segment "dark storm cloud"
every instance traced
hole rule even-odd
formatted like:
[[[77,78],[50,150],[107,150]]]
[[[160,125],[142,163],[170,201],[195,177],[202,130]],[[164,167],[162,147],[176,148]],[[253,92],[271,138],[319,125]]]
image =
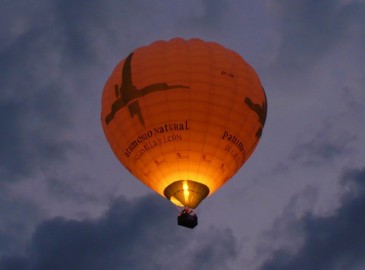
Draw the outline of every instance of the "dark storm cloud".
[[[9,174],[14,173],[22,175],[27,174],[30,168],[27,164],[27,158],[23,151],[23,146],[21,142],[21,127],[22,117],[25,112],[21,105],[16,102],[8,102],[6,103],[0,103],[0,120],[3,128],[0,134],[1,147],[0,158],[0,182],[5,181],[12,180]]]
[[[71,127],[73,105],[71,92],[63,81],[70,81],[73,76],[73,69],[77,66],[85,65],[85,69],[92,58],[88,38],[89,29],[95,26],[98,16],[90,14],[93,4],[85,2],[85,6],[81,8],[80,4],[75,4],[71,1],[56,1],[47,5],[32,5],[26,2],[19,1],[10,3],[1,11],[3,26],[8,27],[4,31],[7,40],[2,40],[0,54],[0,69],[2,73],[0,84],[2,94],[0,98],[0,118],[2,125],[2,131],[0,137],[1,150],[0,155],[0,181],[9,181],[23,177],[48,166],[49,162],[59,161],[65,158],[68,151],[76,146],[61,137],[62,131]],[[11,10],[15,13],[5,13]]]
[[[98,54],[95,50],[95,46],[93,46],[97,39],[103,37],[98,37],[94,31],[102,29],[108,30],[107,25],[113,21],[110,18],[106,20],[110,6],[103,1],[92,1],[80,0],[76,1],[68,0],[64,1],[60,0],[53,2],[52,15],[55,21],[55,24],[51,30],[56,31],[61,38],[62,52],[66,63],[69,68],[78,68],[87,66],[85,65],[93,64],[97,61]],[[115,8],[121,7],[121,4],[115,6]],[[121,15],[125,12],[122,8],[121,10]]]
[[[276,3],[281,17],[281,22],[283,39],[280,51],[280,65],[295,71],[303,68],[307,68],[313,61],[316,61],[338,42],[346,38],[351,27],[362,27],[365,22],[365,18],[363,15],[365,12],[365,4],[353,1],[346,4],[341,4],[340,1],[328,0],[319,1],[313,0],[303,0],[297,1],[283,0]]]
[[[203,0],[204,11],[200,18],[196,18],[195,21],[207,27],[212,28],[216,28],[216,26],[220,24],[225,12],[229,8],[229,4],[228,1],[224,0],[212,0],[214,1],[207,0]]]
[[[230,230],[221,231],[217,229],[212,229],[210,232],[205,234],[205,236],[199,239],[199,248],[196,248],[193,253],[189,255],[192,261],[188,263],[186,269],[202,269],[206,270],[213,269],[229,269],[227,262],[231,261],[232,262],[237,255],[238,257],[238,252],[235,239]]]
[[[338,124],[339,118],[340,117],[325,119],[323,126],[316,132],[311,132],[312,136],[308,141],[297,144],[291,155],[291,160],[299,160],[303,161],[305,165],[314,166],[323,166],[324,163],[332,162],[338,160],[344,156],[350,154],[353,150],[353,146],[358,139],[356,135],[351,134]]]
[[[171,205],[167,206],[165,199],[152,195],[130,202],[120,199],[114,202],[104,216],[98,219],[77,221],[58,218],[45,221],[39,225],[33,235],[27,254],[16,256],[9,255],[1,257],[0,266],[1,270],[50,270],[62,270],[67,269],[71,270],[128,269],[226,269],[227,264],[237,256],[237,245],[230,231],[221,231],[216,229],[206,232],[200,232],[198,227],[193,230],[176,226],[176,212]]]
[[[31,97],[22,97],[23,91],[32,91],[32,89],[15,86],[16,96],[13,100],[0,100],[0,120],[2,124],[2,131],[0,137],[1,150],[0,155],[0,181],[4,181],[8,182],[30,174],[46,165],[46,163],[56,161],[65,157],[65,153],[71,148],[71,143],[61,139],[57,138],[57,132],[61,130],[61,127],[67,127],[67,118],[68,114],[63,112],[67,102],[63,101],[63,95],[58,92],[57,86],[53,87],[49,85],[50,89],[44,89],[44,92],[37,93]],[[56,91],[51,94],[50,91]]]
[[[304,232],[304,243],[295,255],[283,250],[275,251],[271,258],[259,269],[264,270],[293,270],[291,269],[302,270],[312,269],[321,270],[346,269],[362,269],[365,259],[365,169],[348,171],[343,177],[342,183],[347,191],[341,200],[342,204],[332,216],[324,217],[315,216],[311,214],[304,216],[301,220],[296,223],[290,224],[290,227],[297,226],[298,231]]]
[[[352,138],[339,138],[335,141],[327,140],[323,137],[319,138],[316,138],[306,143],[298,145],[291,155],[292,159],[302,159],[306,165],[315,166],[321,166],[326,163],[337,160],[351,152],[350,144],[354,141],[354,137]]]
[[[41,217],[41,211],[32,201],[12,195],[10,193],[5,186],[0,183],[0,216],[1,214],[0,223],[0,257],[10,253],[20,253],[23,251],[25,242],[34,229],[34,225],[38,223]]]
[[[66,201],[71,200],[79,204],[82,203],[88,203],[97,201],[97,195],[85,192],[85,187],[92,181],[91,177],[85,174],[80,175],[75,176],[76,181],[70,181],[72,182],[65,181],[65,179],[61,177],[51,176],[47,179],[47,189],[51,196],[56,199],[60,201]]]

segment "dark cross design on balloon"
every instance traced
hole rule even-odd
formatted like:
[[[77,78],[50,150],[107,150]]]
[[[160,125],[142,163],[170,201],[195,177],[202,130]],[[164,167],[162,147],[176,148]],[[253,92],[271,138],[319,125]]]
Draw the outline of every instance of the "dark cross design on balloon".
[[[122,75],[122,81],[121,85],[115,85],[115,93],[116,99],[113,103],[111,107],[111,112],[106,116],[105,121],[108,125],[114,118],[116,113],[121,109],[127,105],[130,113],[131,117],[137,116],[141,124],[145,127],[145,123],[139,103],[138,98],[144,96],[153,92],[162,91],[173,89],[190,88],[189,86],[181,85],[169,85],[166,83],[156,83],[146,86],[141,89],[137,89],[133,84],[132,77],[131,63],[133,54],[132,52],[126,59],[123,66]]]
[[[253,111],[257,114],[259,121],[261,125],[257,131],[256,133],[256,137],[259,139],[260,138],[262,134],[262,130],[266,120],[267,111],[267,107],[266,98],[265,100],[261,105],[253,102],[250,98],[246,97],[244,101],[247,106]]]

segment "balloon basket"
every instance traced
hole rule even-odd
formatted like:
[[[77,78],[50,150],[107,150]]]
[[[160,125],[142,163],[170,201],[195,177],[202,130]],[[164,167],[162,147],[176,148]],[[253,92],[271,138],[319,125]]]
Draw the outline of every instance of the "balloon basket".
[[[177,217],[178,225],[192,229],[198,225],[198,218],[196,214],[190,209],[188,208],[184,208]]]

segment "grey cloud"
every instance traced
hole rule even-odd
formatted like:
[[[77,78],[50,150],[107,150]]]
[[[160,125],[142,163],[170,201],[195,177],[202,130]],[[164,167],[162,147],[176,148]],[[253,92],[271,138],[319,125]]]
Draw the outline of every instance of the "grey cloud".
[[[94,45],[98,38],[105,38],[105,36],[99,37],[97,35],[100,31],[100,29],[109,30],[105,26],[112,21],[112,19],[106,20],[110,7],[111,6],[102,1],[92,1],[92,2],[83,0],[75,1],[65,0],[67,1],[55,1],[51,11],[54,19],[54,24],[51,30],[53,31],[57,31],[61,48],[61,52],[64,59],[65,65],[69,68],[77,70],[82,67],[96,63],[99,55],[96,50],[102,48],[96,48]],[[121,15],[125,12],[122,8],[122,3],[114,6],[116,9],[120,9]]]
[[[0,262],[0,265],[4,270],[9,269],[19,269],[26,270],[30,269],[28,267],[27,259],[24,257],[21,256],[17,257],[11,257],[4,259],[3,258]]]
[[[0,212],[1,216],[0,223],[0,257],[9,254],[18,254],[23,252],[25,243],[42,216],[41,210],[32,202],[24,198],[20,198],[9,191],[5,186],[0,183]]]
[[[263,270],[310,269],[326,270],[341,269],[363,269],[365,262],[365,194],[365,169],[361,170],[351,170],[344,174],[342,183],[347,191],[341,200],[342,204],[332,216],[324,217],[316,216],[308,214],[298,221],[290,224],[290,227],[295,227],[303,233],[304,239],[304,243],[294,255],[283,248],[273,253],[271,258],[264,263],[260,269]]]
[[[61,201],[66,201],[70,200],[75,202],[79,204],[84,203],[88,203],[97,201],[97,196],[85,192],[85,188],[92,180],[88,175],[82,174],[84,175],[77,175],[73,181],[68,181],[64,178],[58,177],[53,175],[47,179],[47,188],[50,194],[54,198]]]
[[[341,5],[339,1],[327,0],[322,1],[308,0],[295,1],[283,0],[276,4],[280,12],[283,37],[282,45],[279,58],[279,65],[288,68],[293,71],[300,71],[309,67],[313,61],[317,61],[328,50],[340,41],[347,38],[346,34],[353,25],[364,26],[364,20],[365,4],[358,2],[351,2],[346,5]]]
[[[333,162],[338,160],[342,157],[349,154],[353,151],[353,146],[357,139],[355,135],[351,135],[346,132],[334,131],[335,127],[328,127],[326,124],[322,129],[318,131],[315,135],[307,141],[302,143],[298,144],[292,152],[291,157],[292,160],[299,160],[303,161],[306,166],[314,166],[316,167],[321,166],[325,163]]]
[[[62,10],[50,4],[41,6],[28,4],[30,8],[26,8],[27,3],[15,2],[8,5],[10,10],[16,10],[14,17],[3,13],[7,9],[2,9],[2,20],[9,29],[19,28],[17,35],[15,30],[7,30],[8,43],[4,41],[0,51],[0,69],[2,73],[0,84],[2,93],[0,100],[0,118],[2,125],[2,130],[0,137],[1,150],[0,155],[0,181],[7,182],[30,175],[40,169],[46,168],[50,162],[58,162],[66,157],[67,153],[77,147],[62,137],[62,132],[71,128],[73,107],[71,91],[64,81],[69,81],[73,75],[72,67],[78,65],[86,65],[88,59],[93,59],[88,51],[89,46],[84,42],[85,36],[82,31],[75,33],[78,25],[86,25],[83,21],[76,23],[69,22],[69,17],[61,18]],[[75,10],[68,6],[68,11]],[[93,5],[85,3],[88,7]]]
[[[203,232],[199,232],[199,226],[193,230],[180,227],[176,225],[176,213],[165,199],[153,195],[144,197],[130,202],[122,199],[114,201],[105,215],[98,219],[77,221],[60,218],[56,218],[42,222],[35,231],[29,245],[27,254],[16,256],[9,255],[1,257],[0,268],[4,270],[22,269],[26,270],[61,269],[77,270],[88,269],[132,269],[224,269],[228,263],[236,258],[237,252],[237,244],[231,232],[213,229]]]
[[[206,270],[215,269],[214,267],[218,267],[216,269],[229,269],[230,262],[235,260],[231,260],[238,256],[238,252],[235,239],[230,230],[221,231],[217,229],[212,229],[212,231],[206,234],[204,238],[199,239],[199,247],[191,254],[189,256],[192,262],[187,265],[187,269],[199,269]]]
[[[0,137],[1,150],[0,155],[0,182],[8,182],[34,173],[39,169],[47,166],[47,164],[64,159],[67,152],[72,149],[72,143],[62,139],[57,136],[62,129],[70,126],[67,119],[68,114],[63,112],[67,102],[62,100],[63,95],[58,92],[56,86],[52,90],[39,93],[20,102],[16,100],[0,101],[0,118],[2,125],[2,131]],[[23,99],[21,91],[18,99]],[[55,91],[51,95],[49,91]]]
[[[22,116],[24,113],[24,107],[16,102],[11,102],[13,103],[0,104],[0,120],[2,124],[2,130],[0,134],[1,149],[0,156],[0,182],[11,180],[9,174],[13,172],[20,175],[25,174],[31,169],[27,163],[27,157],[23,153],[23,147],[21,139],[21,126]],[[19,166],[20,163],[24,166]]]
[[[202,16],[198,19],[197,20],[198,22],[207,27],[211,27],[215,28],[216,26],[220,24],[221,21],[225,11],[229,8],[229,2],[224,0],[215,0],[211,1],[207,0],[203,0],[204,12]]]

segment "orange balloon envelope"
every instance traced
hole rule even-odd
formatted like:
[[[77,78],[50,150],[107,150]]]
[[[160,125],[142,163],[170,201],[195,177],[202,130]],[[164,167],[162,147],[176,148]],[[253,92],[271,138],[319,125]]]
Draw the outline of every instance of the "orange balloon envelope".
[[[266,117],[267,107],[266,96],[258,76],[252,67],[235,52],[216,43],[193,39],[187,40],[176,38],[169,41],[157,41],[148,46],[136,49],[117,65],[105,85],[102,96],[101,122],[107,139],[113,151],[119,160],[132,174],[149,187],[175,204],[195,209],[203,199],[212,194],[230,179],[241,167],[253,152],[261,136]]]

